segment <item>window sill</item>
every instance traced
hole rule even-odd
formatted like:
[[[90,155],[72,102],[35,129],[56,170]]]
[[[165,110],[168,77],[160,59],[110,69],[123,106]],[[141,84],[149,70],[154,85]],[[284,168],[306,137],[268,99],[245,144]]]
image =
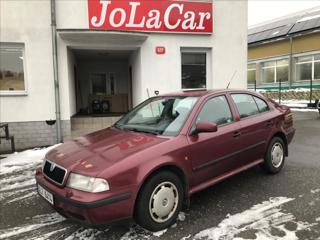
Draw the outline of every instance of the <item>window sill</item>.
[[[7,97],[14,96],[26,96],[28,95],[27,91],[0,91],[0,95],[2,98],[2,96],[4,97],[9,96]]]
[[[204,91],[208,89],[206,88],[185,88],[187,89],[183,88],[180,90],[184,92],[193,91]]]

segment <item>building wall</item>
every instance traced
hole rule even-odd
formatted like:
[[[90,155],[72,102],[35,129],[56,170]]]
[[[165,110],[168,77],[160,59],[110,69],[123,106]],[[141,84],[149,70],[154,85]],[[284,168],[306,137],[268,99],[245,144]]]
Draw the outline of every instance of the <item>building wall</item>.
[[[138,78],[134,77],[133,84],[133,105],[136,105],[148,97],[148,90],[150,96],[156,90],[165,93],[181,90],[181,48],[208,50],[211,56],[207,86],[209,88],[225,88],[235,72],[235,76],[230,86],[234,88],[246,88],[246,69],[247,49],[247,1],[214,1],[213,5],[214,21],[214,33],[210,35],[178,34],[150,33],[148,38],[140,47],[139,53],[142,68],[133,71],[137,72],[141,71]],[[57,1],[57,28],[61,30],[66,29],[88,29],[88,7],[86,1],[76,0],[72,1]],[[74,41],[59,43],[59,52],[65,51],[64,43],[71,47],[77,45],[79,40]],[[166,54],[160,56],[155,54],[155,46],[162,46],[166,47]],[[68,118],[68,108],[62,109],[63,119]],[[108,44],[98,46],[108,48]],[[74,9],[79,9],[75,15]],[[62,62],[61,67],[65,66]]]
[[[320,53],[320,31],[316,31],[311,33],[301,34],[292,38],[292,46],[290,40],[290,39],[281,40],[273,42],[268,42],[255,45],[248,46],[248,60],[249,64],[254,63],[256,64],[256,87],[263,89],[279,89],[279,83],[262,83],[262,68],[263,62],[284,59],[288,59],[288,82],[282,83],[282,88],[288,89],[289,88],[310,88],[310,81],[299,81],[296,76],[296,64],[295,60],[297,56],[306,55],[304,56],[312,55]],[[320,88],[320,81],[313,79],[313,88]],[[290,61],[291,49],[292,51],[292,61]],[[255,86],[251,84],[247,87],[252,88]]]
[[[282,40],[274,42],[267,43],[259,45],[249,46],[248,51],[248,60],[251,61],[259,59],[274,57],[290,54],[291,47],[289,38],[285,40]],[[293,38],[292,47],[292,53],[296,54],[297,53],[307,52],[312,51],[320,50],[320,32],[315,33],[310,33],[312,34],[298,36]]]
[[[55,119],[54,91],[52,59],[51,37],[50,18],[50,1],[35,0],[31,1],[25,1],[5,0],[0,2],[0,27],[1,31],[0,38],[0,43],[19,43],[24,44],[24,55],[25,67],[24,71],[25,81],[27,85],[27,94],[23,96],[0,96],[0,122],[11,122],[42,121]]]

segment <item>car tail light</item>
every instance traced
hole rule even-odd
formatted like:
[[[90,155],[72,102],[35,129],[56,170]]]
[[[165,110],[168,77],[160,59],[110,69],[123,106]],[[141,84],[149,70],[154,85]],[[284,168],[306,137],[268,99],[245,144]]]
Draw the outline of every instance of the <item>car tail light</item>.
[[[291,123],[293,120],[293,115],[290,109],[289,109],[285,112],[284,119],[286,123]]]

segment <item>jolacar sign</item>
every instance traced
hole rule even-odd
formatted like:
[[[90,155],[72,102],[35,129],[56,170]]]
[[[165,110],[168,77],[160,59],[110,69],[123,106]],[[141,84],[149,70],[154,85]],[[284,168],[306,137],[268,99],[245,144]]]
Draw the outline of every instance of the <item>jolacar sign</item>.
[[[133,1],[123,0],[88,0],[89,22],[89,28],[92,29],[115,30],[128,31],[155,32],[166,32],[189,33],[212,33],[213,29],[213,17],[212,15],[213,9],[211,1],[191,1],[151,0],[137,0]]]

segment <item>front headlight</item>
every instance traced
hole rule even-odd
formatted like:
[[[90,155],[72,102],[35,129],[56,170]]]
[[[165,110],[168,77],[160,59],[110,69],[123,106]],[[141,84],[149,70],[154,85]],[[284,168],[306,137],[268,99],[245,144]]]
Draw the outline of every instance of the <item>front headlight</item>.
[[[107,180],[99,178],[90,177],[73,173],[70,174],[70,175],[66,186],[74,189],[81,190],[87,192],[97,193],[99,192],[108,191],[110,188],[108,183]]]

